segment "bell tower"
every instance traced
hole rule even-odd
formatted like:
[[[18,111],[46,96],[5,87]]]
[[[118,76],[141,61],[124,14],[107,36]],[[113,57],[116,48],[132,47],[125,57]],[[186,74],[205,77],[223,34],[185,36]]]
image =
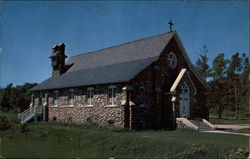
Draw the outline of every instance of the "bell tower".
[[[54,46],[53,49],[52,56],[50,56],[51,60],[52,68],[52,77],[53,77],[63,74],[65,70],[65,58],[67,58],[67,56],[65,54],[65,45],[63,42],[62,44]]]

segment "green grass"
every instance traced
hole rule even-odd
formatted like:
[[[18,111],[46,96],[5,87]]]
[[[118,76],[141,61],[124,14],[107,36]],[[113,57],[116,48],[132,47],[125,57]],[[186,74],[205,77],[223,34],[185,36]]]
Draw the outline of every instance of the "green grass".
[[[5,112],[0,112],[0,114],[7,117],[9,121],[13,121],[17,120],[18,116],[18,114],[13,112],[7,112],[9,113]]]
[[[18,124],[12,124],[12,129],[10,129],[1,133],[1,157],[22,158],[74,158],[78,157],[91,158],[108,158],[112,156],[118,158],[184,158],[195,158],[201,158],[205,159],[214,158],[223,158],[235,152],[244,150],[242,153],[247,153],[248,149],[248,137],[244,136],[223,134],[218,134],[200,133],[195,131],[179,129],[175,131],[155,131],[151,130],[143,131],[127,131],[123,129],[114,127],[106,127],[98,128],[98,124],[89,124],[66,126],[65,124],[47,123],[42,122],[38,123],[32,123],[28,125],[30,130],[25,138],[25,133],[21,133],[21,126]]]
[[[223,124],[227,125],[242,124],[249,124],[249,120],[236,120],[222,119],[210,119],[209,122],[211,122],[213,124]]]
[[[250,128],[245,128],[247,129],[241,129],[234,132],[243,133],[248,133],[249,135],[250,131]]]
[[[248,118],[249,116],[249,109],[242,109],[238,110],[238,118]],[[234,118],[235,116],[235,111],[230,110],[226,109],[222,112],[222,117],[229,117]],[[218,116],[218,114],[212,107],[209,111],[209,115],[212,116]],[[246,108],[248,108],[247,106]]]

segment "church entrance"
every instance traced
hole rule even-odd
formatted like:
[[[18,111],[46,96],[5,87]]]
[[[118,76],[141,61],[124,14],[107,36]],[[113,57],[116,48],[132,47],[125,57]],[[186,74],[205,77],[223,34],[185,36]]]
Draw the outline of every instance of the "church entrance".
[[[180,115],[179,113],[180,117],[186,116],[188,119],[190,116],[190,92],[189,88],[185,82],[181,85],[180,96],[179,102],[180,104],[180,111],[179,109]]]

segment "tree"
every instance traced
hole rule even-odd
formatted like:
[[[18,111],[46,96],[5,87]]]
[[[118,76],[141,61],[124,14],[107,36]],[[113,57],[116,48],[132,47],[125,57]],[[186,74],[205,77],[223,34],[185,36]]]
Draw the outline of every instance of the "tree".
[[[243,58],[239,57],[240,54],[237,52],[236,54],[232,55],[231,60],[229,66],[227,70],[227,81],[226,85],[227,87],[227,98],[228,108],[230,108],[230,110],[235,111],[236,119],[238,116],[238,91],[240,76],[242,72],[243,68],[242,62]]]
[[[208,61],[207,52],[208,54],[208,49],[206,45],[204,45],[201,50],[201,55],[200,53],[198,59],[196,63],[196,68],[197,70],[200,74],[202,78],[206,81],[207,79],[210,75],[211,70],[209,68]]]
[[[249,91],[250,85],[249,81],[250,71],[250,66],[248,58],[244,52],[242,55],[242,74],[240,75],[239,90],[239,105],[241,110],[246,112],[246,116],[248,117],[249,111],[249,95],[250,97]]]
[[[24,85],[20,86],[16,86],[16,102],[15,106],[19,108],[20,108],[21,111],[23,111],[28,108],[31,101],[31,92],[29,92],[29,89],[35,86],[37,84],[25,83]]]
[[[229,64],[229,60],[225,60],[224,57],[224,53],[222,53],[218,55],[213,61],[213,67],[211,71],[211,75],[213,78],[213,80],[217,80],[222,79],[225,77],[226,73],[226,69],[228,64]]]
[[[228,60],[224,59],[224,55],[225,54],[221,53],[213,60],[213,66],[211,70],[212,71],[211,74],[213,78],[214,79],[210,82],[209,83],[211,88],[208,93],[208,101],[211,106],[215,108],[217,112],[219,117],[222,117],[222,113],[224,109],[225,109],[227,105],[226,101],[226,97],[225,90],[226,92],[226,87],[224,86],[226,79],[225,74],[226,76],[226,69],[229,62]]]
[[[0,105],[3,111],[4,109],[8,111],[11,109],[15,109],[19,108],[22,112],[23,111],[28,108],[31,100],[31,92],[28,90],[36,85],[36,83],[32,84],[33,83],[25,83],[24,85],[20,86],[12,87],[13,85],[12,83],[6,86],[6,88],[2,89],[1,88],[0,94],[1,92],[0,99]]]
[[[9,111],[12,107],[11,99],[12,95],[12,93],[11,95],[12,91],[13,87],[12,89],[13,84],[11,82],[10,84],[6,86],[6,88],[1,91],[1,99],[0,103],[1,109],[4,109],[8,111],[9,113]]]

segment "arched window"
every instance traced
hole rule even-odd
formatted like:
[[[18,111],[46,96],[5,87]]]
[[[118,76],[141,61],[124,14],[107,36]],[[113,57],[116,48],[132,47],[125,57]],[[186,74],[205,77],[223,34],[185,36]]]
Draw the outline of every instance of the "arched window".
[[[142,107],[146,107],[147,106],[146,101],[145,90],[145,86],[143,82],[142,83],[141,81],[139,90],[140,96],[140,106]]]
[[[116,104],[116,86],[112,86],[114,85],[110,86],[109,85],[108,92],[108,105],[113,106],[117,105]]]
[[[88,106],[92,106],[93,104],[93,87],[89,87],[87,90],[87,104]]]
[[[44,93],[40,92],[39,101],[39,106],[43,105],[42,104],[42,100],[43,94]]]
[[[70,106],[74,106],[74,89],[70,89],[69,92],[69,104]]]
[[[58,102],[59,92],[60,91],[56,90],[55,89],[54,94],[53,102],[55,106],[58,106]]]

